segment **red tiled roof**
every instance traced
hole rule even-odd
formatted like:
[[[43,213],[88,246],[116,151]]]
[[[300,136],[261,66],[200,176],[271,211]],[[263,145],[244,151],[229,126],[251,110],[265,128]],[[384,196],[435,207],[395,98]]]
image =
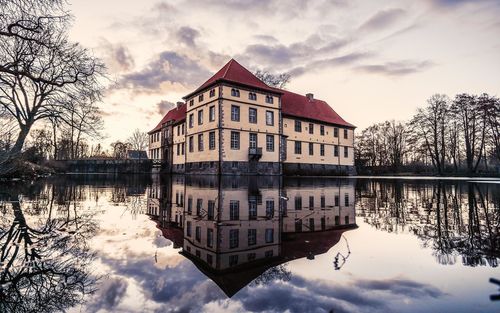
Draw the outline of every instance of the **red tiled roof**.
[[[313,120],[343,126],[356,127],[349,123],[339,116],[328,103],[322,100],[316,99],[309,100],[306,96],[294,93],[289,91],[268,86],[236,61],[232,59],[208,80],[197,89],[185,97],[184,99],[220,81],[228,81],[249,86],[268,91],[281,94],[281,103],[283,116],[284,115]],[[186,104],[183,104],[179,109],[175,108],[169,111],[155,128],[148,133],[154,132],[160,129],[163,124],[171,120],[179,121],[186,118]]]
[[[178,121],[182,120],[186,118],[186,105],[185,103],[179,107],[175,107],[167,112],[165,115],[156,127],[147,133],[152,133],[157,131],[160,130],[163,124],[169,121]]]
[[[218,82],[223,81],[227,81],[261,89],[276,93],[278,90],[270,87],[258,78],[235,60],[232,59],[210,78],[198,88],[194,91],[184,97],[185,99],[198,92]]]
[[[336,113],[328,103],[322,100],[316,99],[309,100],[306,96],[298,94],[285,90],[279,90],[283,93],[281,97],[282,114],[296,117],[303,118],[349,127],[355,127],[355,126],[347,122]]]

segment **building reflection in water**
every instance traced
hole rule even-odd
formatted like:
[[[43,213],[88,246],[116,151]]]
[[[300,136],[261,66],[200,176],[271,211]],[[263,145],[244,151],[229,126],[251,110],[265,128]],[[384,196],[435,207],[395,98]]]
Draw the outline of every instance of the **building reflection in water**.
[[[282,264],[289,261],[301,258],[313,259],[317,255],[325,253],[339,242],[344,231],[356,228],[354,197],[354,183],[350,180],[330,180],[286,179],[275,177],[254,177],[181,176],[167,177],[155,176],[148,195],[147,214],[155,221],[165,237],[173,242],[175,248],[182,248],[180,253],[191,261],[206,275],[211,279],[230,297],[251,282],[260,283],[268,279],[290,279],[290,274]]]

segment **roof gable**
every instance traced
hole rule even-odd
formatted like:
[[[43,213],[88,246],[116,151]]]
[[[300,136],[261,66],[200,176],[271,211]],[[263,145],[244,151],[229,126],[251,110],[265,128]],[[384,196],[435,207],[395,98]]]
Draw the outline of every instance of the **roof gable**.
[[[276,93],[281,93],[276,89],[270,87],[258,78],[252,73],[236,61],[236,60],[232,59],[197,89],[184,97],[185,99],[201,91],[218,82],[226,81],[244,85]]]
[[[179,121],[185,119],[186,115],[186,103],[183,104],[175,107],[167,112],[160,122],[159,122],[155,128],[148,132],[148,133],[152,133],[157,131],[161,129],[162,125],[170,121]]]

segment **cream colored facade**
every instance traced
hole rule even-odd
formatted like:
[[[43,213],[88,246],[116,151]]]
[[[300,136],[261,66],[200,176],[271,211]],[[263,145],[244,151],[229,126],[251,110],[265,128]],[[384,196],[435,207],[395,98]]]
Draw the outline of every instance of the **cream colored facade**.
[[[354,129],[348,128],[316,122],[304,119],[289,117],[283,117],[283,133],[286,138],[286,163],[323,164],[354,166]],[[297,153],[295,148],[296,142],[300,142],[301,148],[301,153]],[[300,121],[301,127],[301,131],[297,131],[295,128],[296,121]],[[312,143],[312,153],[311,155],[309,146]],[[345,149],[347,149],[347,156],[345,156]],[[338,149],[337,154],[335,154],[335,149]],[[312,124],[312,135],[310,132]],[[323,126],[323,133],[320,131]],[[322,150],[323,145],[323,154]]]
[[[313,116],[322,120],[322,115],[312,115],[302,108],[309,104],[326,114],[335,114],[324,101],[314,99],[312,95],[302,96],[278,89],[267,86],[245,69],[236,67],[235,71],[241,75],[246,75],[246,79],[257,85],[261,84],[259,87],[227,80],[218,72],[221,78],[205,83],[200,90],[192,93],[184,98],[186,102],[181,104],[184,109],[182,120],[173,112],[177,119],[171,124],[165,120],[165,128],[173,131],[162,131],[150,133],[150,158],[165,160],[167,170],[174,173],[247,174],[275,175],[288,174],[321,175],[354,173],[354,127],[337,116],[326,116],[331,121],[338,120],[340,124],[328,123],[306,117]],[[294,108],[306,116],[289,116],[283,108],[284,95],[288,96],[288,108]],[[295,126],[296,120],[301,122],[301,131],[296,131]],[[226,67],[226,73],[231,67],[231,61]],[[157,139],[157,135],[170,137]],[[314,131],[309,133],[311,123]]]

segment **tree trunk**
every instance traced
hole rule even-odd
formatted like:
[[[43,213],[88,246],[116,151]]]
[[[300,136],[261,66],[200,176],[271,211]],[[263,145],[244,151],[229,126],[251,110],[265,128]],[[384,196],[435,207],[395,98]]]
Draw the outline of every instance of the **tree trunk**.
[[[32,125],[33,124],[28,124],[24,125],[20,125],[20,131],[17,139],[14,145],[10,151],[11,156],[19,154],[21,152]]]

